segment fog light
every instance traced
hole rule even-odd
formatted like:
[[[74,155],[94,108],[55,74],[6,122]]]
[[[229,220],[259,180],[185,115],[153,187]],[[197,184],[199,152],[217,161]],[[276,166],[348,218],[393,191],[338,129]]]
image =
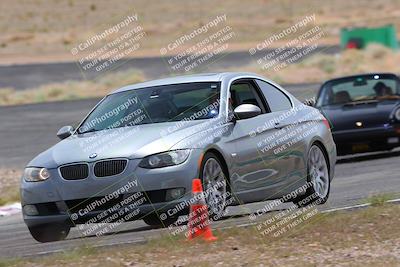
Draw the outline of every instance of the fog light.
[[[165,201],[171,201],[179,198],[185,193],[185,189],[183,188],[173,188],[175,189],[171,189],[167,190],[166,195]]]
[[[35,205],[25,205],[23,208],[25,214],[29,216],[34,216],[39,215],[38,211]]]

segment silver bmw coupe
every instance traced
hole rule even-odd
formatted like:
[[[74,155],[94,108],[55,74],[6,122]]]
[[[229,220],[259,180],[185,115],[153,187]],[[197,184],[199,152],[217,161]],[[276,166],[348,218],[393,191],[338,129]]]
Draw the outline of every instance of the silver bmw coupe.
[[[275,83],[257,75],[249,73],[213,73],[168,78],[131,85],[116,90],[104,97],[76,127],[63,126],[57,134],[62,141],[40,154],[27,165],[21,181],[21,195],[24,220],[34,238],[41,243],[65,239],[71,227],[78,226],[83,235],[101,235],[113,230],[111,226],[122,222],[143,219],[148,225],[171,225],[182,215],[187,214],[190,206],[194,201],[191,192],[192,179],[201,178],[211,218],[219,220],[227,206],[269,200],[291,201],[300,206],[312,203],[324,203],[328,197],[336,159],[336,147],[333,141],[329,124],[319,111],[302,103]]]

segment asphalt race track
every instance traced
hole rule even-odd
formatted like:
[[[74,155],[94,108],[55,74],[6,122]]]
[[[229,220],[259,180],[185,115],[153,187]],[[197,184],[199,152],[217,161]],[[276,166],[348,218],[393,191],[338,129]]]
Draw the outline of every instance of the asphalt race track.
[[[0,107],[0,167],[6,167],[13,166],[21,168],[35,155],[57,142],[56,132],[62,125],[76,124],[91,108],[98,100],[85,100],[81,101],[64,102],[28,105],[11,107]],[[329,201],[319,208],[324,209],[347,206],[360,203],[371,195],[400,192],[399,174],[400,170],[400,150],[388,153],[378,153],[340,158],[336,167],[336,174],[332,186]],[[100,237],[90,237],[82,238],[78,229],[73,229],[67,240],[44,244],[38,243],[32,239],[19,214],[13,216],[0,218],[0,257],[18,256],[44,254],[90,244],[97,246],[109,246],[119,244],[142,242],[152,236],[156,236],[168,230],[164,229],[154,229],[146,225],[141,221],[122,224],[115,233]],[[242,206],[229,208],[227,219],[213,223],[215,227],[226,227],[245,224],[249,222],[248,214],[266,203],[256,203]],[[316,91],[317,85],[299,86],[286,88],[301,99],[312,96]],[[235,215],[232,219],[228,216]]]

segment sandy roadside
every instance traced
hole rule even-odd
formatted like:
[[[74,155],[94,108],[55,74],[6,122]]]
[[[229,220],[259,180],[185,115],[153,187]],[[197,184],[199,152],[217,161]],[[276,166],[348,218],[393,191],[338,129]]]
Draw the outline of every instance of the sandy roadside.
[[[69,51],[65,50],[65,52],[53,53],[32,53],[30,50],[25,53],[0,53],[0,66],[20,65],[29,64],[63,63],[64,62],[76,62],[80,59],[71,54]],[[123,60],[130,58],[135,58],[158,57],[167,56],[169,57],[184,51],[191,46],[183,46],[175,51],[175,54],[171,54],[161,55],[160,50],[155,48],[147,49],[140,49],[136,51],[132,57],[124,58]],[[226,51],[227,53],[248,51],[251,48],[256,46],[258,44],[255,42],[242,42],[240,43],[235,43],[229,44],[229,47]],[[333,37],[320,40],[318,43],[319,46],[333,46],[338,45],[338,39]],[[270,48],[275,49],[286,45],[288,41],[278,41]],[[81,57],[85,57],[82,54]]]
[[[3,168],[1,169],[0,170],[0,206],[1,206],[7,203],[18,202],[19,202],[19,184],[22,173],[22,169],[7,169]]]

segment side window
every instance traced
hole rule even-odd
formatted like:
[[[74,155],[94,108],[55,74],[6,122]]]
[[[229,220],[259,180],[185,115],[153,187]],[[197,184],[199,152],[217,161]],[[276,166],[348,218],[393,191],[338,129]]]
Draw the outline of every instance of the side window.
[[[237,82],[231,85],[230,91],[231,95],[231,104],[233,109],[242,104],[252,104],[257,106],[261,109],[264,114],[265,112],[265,108],[263,103],[259,95],[253,85],[249,82],[244,81],[242,82]]]
[[[288,97],[282,92],[278,89],[272,85],[266,82],[260,80],[256,80],[256,81],[263,93],[266,99],[272,113],[273,112],[287,110],[291,109],[291,103]]]

